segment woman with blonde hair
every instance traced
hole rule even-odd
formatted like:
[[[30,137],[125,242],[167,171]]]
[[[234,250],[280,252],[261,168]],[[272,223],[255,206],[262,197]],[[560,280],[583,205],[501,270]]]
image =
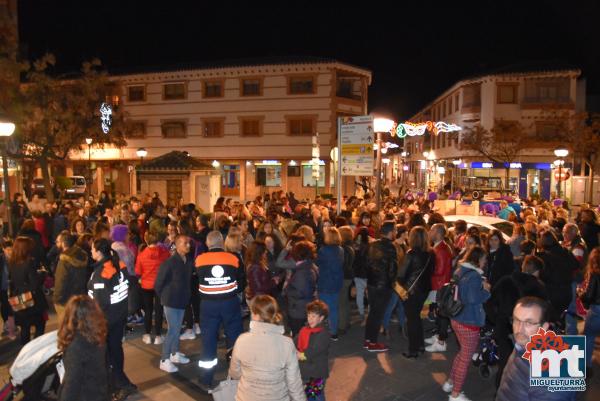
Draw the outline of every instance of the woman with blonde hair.
[[[305,239],[313,243],[315,242],[315,235],[313,230],[310,226],[306,225],[302,225],[296,230],[296,234],[304,236]]]
[[[78,295],[72,297],[66,305],[65,310],[65,316],[60,327],[58,335],[58,348],[65,353],[63,359],[65,373],[58,394],[58,401],[74,400],[95,401],[106,401],[110,399],[108,391],[109,387],[106,360],[106,348],[107,324],[103,313],[97,303],[86,295]]]
[[[236,397],[236,401],[305,401],[306,397],[300,373],[296,349],[292,339],[284,335],[284,328],[282,324],[282,317],[277,303],[273,297],[266,295],[256,295],[251,303],[251,314],[250,331],[239,336],[235,343],[230,364],[229,373],[230,377],[239,381]]]

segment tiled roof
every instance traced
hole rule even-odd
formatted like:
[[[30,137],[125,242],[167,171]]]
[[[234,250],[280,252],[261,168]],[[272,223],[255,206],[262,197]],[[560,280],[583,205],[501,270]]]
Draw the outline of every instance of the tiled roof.
[[[332,58],[328,58],[309,56],[287,56],[273,57],[238,59],[234,59],[217,61],[202,61],[194,62],[148,66],[136,66],[116,68],[109,68],[110,75],[123,75],[145,73],[167,72],[191,70],[202,69],[216,69],[275,65],[300,64],[320,64],[339,63],[348,65],[357,68],[369,71],[367,68],[356,66]]]
[[[204,163],[190,156],[186,152],[178,151],[172,151],[147,162],[144,162],[143,166],[138,166],[136,170],[146,171],[169,170],[214,170],[211,164]]]
[[[485,76],[498,75],[525,74],[538,73],[545,73],[567,71],[579,71],[579,67],[573,65],[560,60],[545,60],[543,61],[532,61],[514,64],[509,65],[475,74],[467,78],[476,78]]]

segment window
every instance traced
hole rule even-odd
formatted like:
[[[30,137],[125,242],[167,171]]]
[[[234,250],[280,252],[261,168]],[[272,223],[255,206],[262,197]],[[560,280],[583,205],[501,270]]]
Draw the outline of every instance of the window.
[[[449,105],[449,114],[452,114],[454,109],[453,106],[453,102],[454,100],[452,96],[451,95],[448,99]]]
[[[261,80],[259,79],[245,79],[243,80],[242,81],[242,96],[257,96],[261,95]]]
[[[467,85],[463,87],[463,91],[462,108],[481,108],[481,84],[470,84],[472,85]]]
[[[222,165],[221,182],[221,194],[227,196],[239,196],[240,178],[240,165]]]
[[[281,186],[281,165],[266,165],[256,164],[256,179],[255,184],[258,186],[262,186],[277,187]]]
[[[302,163],[302,185],[305,187],[315,187],[315,179],[312,175],[312,170],[313,166],[307,163]],[[319,168],[319,172],[318,187],[325,187],[325,165],[321,165]]]
[[[513,85],[499,84],[497,87],[497,104],[517,104],[517,91],[518,85]]]
[[[164,90],[163,95],[164,99],[167,100],[185,99],[186,96],[185,85],[184,83],[171,83],[163,85],[163,89]]]
[[[339,97],[356,100],[362,100],[362,83],[360,78],[356,77],[341,77],[337,79],[336,97]]]
[[[261,119],[244,119],[240,121],[241,133],[242,136],[261,136]]]
[[[549,140],[555,139],[559,139],[562,131],[560,124],[550,121],[536,121],[535,124],[536,134],[537,138]]]
[[[219,137],[223,136],[223,127],[224,119],[212,119],[210,120],[203,120],[202,126],[204,137]]]
[[[222,97],[223,95],[223,83],[220,81],[206,81],[208,82],[204,82],[204,96],[202,97],[209,98]]]
[[[289,125],[288,131],[289,135],[313,135],[314,131],[313,126],[315,121],[311,118],[296,118],[288,120],[288,127]]]
[[[162,131],[163,138],[182,138],[186,137],[186,123],[182,121],[168,121],[163,123],[161,127]]]
[[[146,123],[141,121],[134,121],[129,123],[128,129],[126,137],[129,138],[135,139],[140,138],[145,138],[146,134]]]
[[[300,166],[288,166],[287,169],[287,176],[290,177],[300,177]]]
[[[459,95],[458,92],[455,96],[455,112],[459,110]]]
[[[141,85],[137,85],[139,86],[129,86],[128,88],[128,92],[127,99],[129,102],[144,101],[145,101],[145,86]]]
[[[289,94],[314,94],[314,79],[311,77],[290,77],[289,80]]]
[[[550,100],[554,100],[558,98],[558,86],[556,85],[539,85],[538,88],[538,95],[540,100],[545,101]]]

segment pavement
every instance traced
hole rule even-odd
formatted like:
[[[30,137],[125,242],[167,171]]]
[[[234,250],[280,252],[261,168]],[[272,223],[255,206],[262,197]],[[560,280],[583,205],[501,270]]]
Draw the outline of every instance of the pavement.
[[[391,347],[388,353],[371,354],[362,348],[364,332],[355,313],[351,329],[337,341],[330,344],[330,375],[326,387],[326,397],[328,401],[398,401],[420,400],[427,401],[447,400],[449,396],[441,390],[441,385],[447,378],[457,347],[455,337],[451,334],[447,352],[427,354],[416,360],[407,360],[400,354],[407,348],[407,341],[401,334],[397,322],[390,325],[390,337],[386,341]],[[131,396],[127,400],[158,400],[163,401],[212,400],[212,396],[203,394],[197,384],[200,370],[196,363],[201,357],[200,339],[181,341],[181,351],[191,358],[191,363],[180,367],[180,371],[174,374],[168,374],[158,369],[161,347],[142,343],[143,326],[137,326],[133,333],[129,333],[124,344],[125,356],[125,370],[131,381],[139,387],[139,393]],[[494,400],[494,370],[487,380],[480,376],[477,368],[471,366],[463,391],[472,400],[490,401]],[[20,349],[16,343],[2,338],[0,342],[0,386],[8,379],[8,369]],[[588,383],[588,390],[580,395],[578,400],[600,400],[600,373]],[[225,379],[227,372],[224,343],[220,343],[217,380]],[[55,329],[56,323],[52,313],[47,330]],[[595,359],[600,362],[600,348],[597,343]],[[425,330],[431,328],[432,324],[425,320]],[[600,367],[596,361],[596,372],[600,372]]]

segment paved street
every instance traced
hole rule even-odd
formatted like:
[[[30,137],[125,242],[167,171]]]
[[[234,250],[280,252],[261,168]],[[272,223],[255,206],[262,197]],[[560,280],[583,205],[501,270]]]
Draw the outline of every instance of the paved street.
[[[327,401],[362,401],[447,400],[447,396],[440,387],[446,378],[456,349],[456,343],[451,336],[449,351],[445,353],[428,354],[415,361],[406,361],[400,353],[405,349],[407,342],[399,332],[397,324],[391,326],[391,349],[390,353],[372,354],[362,350],[363,329],[356,323],[351,330],[336,343],[331,343],[331,376],[327,383]],[[138,326],[133,334],[129,335],[125,344],[126,362],[126,371],[132,381],[138,385],[140,392],[129,400],[159,400],[163,401],[212,400],[212,397],[202,394],[196,384],[199,370],[195,363],[200,357],[201,346],[199,339],[181,342],[182,351],[192,358],[192,363],[180,369],[178,373],[169,375],[158,369],[160,353],[160,346],[146,345],[141,342],[142,326]],[[493,400],[494,393],[493,378],[485,379],[480,377],[476,368],[471,367],[464,391],[473,400]],[[7,370],[17,351],[15,346],[3,340],[0,344],[0,372],[3,382],[8,375]],[[600,400],[600,378],[596,375],[586,393],[581,396],[581,400]],[[225,350],[221,348],[219,368],[217,379],[223,379],[226,374],[226,366],[223,362]],[[48,329],[53,329],[55,325],[52,318]],[[600,356],[596,350],[596,360]]]

